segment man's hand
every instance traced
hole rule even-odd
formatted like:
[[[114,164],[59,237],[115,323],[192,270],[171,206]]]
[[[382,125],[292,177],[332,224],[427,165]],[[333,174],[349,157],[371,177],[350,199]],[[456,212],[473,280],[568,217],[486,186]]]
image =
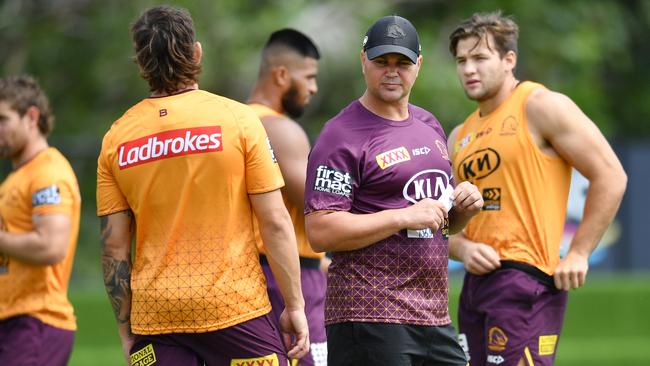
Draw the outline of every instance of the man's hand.
[[[464,245],[464,249],[461,258],[467,271],[475,275],[483,275],[493,271],[501,266],[499,255],[491,246],[481,243],[471,242],[467,241]]]
[[[294,359],[303,357],[310,349],[309,334],[308,325],[304,309],[292,310],[285,308],[280,316],[279,322],[280,324],[280,329],[286,351],[287,350],[289,358]]]
[[[423,229],[430,228],[433,232],[437,232],[439,228],[443,225],[444,219],[448,216],[443,203],[429,198],[426,198],[413,205],[400,210],[404,223],[403,227],[410,229]]]
[[[481,193],[475,185],[467,181],[463,181],[456,186],[452,194],[453,206],[455,208],[455,212],[463,214],[466,216],[472,216],[479,213],[484,203]]]
[[[556,288],[567,291],[571,289],[575,289],[581,287],[585,283],[588,270],[588,257],[569,251],[565,257],[559,263],[555,270],[554,276],[554,280]]]

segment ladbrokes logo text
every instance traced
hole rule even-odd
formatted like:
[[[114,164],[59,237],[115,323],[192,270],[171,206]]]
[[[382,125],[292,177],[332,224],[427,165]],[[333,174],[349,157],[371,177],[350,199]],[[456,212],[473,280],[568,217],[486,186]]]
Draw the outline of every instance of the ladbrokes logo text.
[[[316,170],[316,178],[314,186],[314,190],[317,191],[329,193],[349,197],[352,191],[352,178],[348,172],[342,172],[324,165],[319,165]]]
[[[162,159],[185,155],[221,151],[223,150],[221,128],[221,126],[206,126],[193,128],[173,130],[161,132],[157,134],[147,136],[121,144],[118,148],[118,164],[121,170],[138,165]]]

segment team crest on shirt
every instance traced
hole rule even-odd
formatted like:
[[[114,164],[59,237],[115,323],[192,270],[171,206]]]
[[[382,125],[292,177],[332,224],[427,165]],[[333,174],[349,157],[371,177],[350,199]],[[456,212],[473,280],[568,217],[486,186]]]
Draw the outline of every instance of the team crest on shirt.
[[[398,148],[387,151],[380,154],[375,157],[378,165],[382,170],[397,164],[407,161],[411,160],[411,156],[406,148],[402,146]]]
[[[279,360],[276,353],[274,353],[269,355],[261,357],[241,359],[231,359],[230,366],[282,366],[279,364]]]
[[[32,196],[32,206],[35,207],[43,205],[52,205],[59,204],[61,200],[60,190],[55,184],[39,190],[35,192]]]
[[[440,153],[442,158],[446,160],[450,160],[449,158],[446,144],[441,141],[436,139],[435,142],[435,144],[438,149]]]
[[[508,338],[504,331],[498,327],[494,326],[489,329],[488,334],[488,349],[495,351],[503,351],[505,348],[508,341]]]
[[[500,135],[505,136],[515,135],[517,132],[519,123],[516,117],[511,115],[507,117],[502,121]]]

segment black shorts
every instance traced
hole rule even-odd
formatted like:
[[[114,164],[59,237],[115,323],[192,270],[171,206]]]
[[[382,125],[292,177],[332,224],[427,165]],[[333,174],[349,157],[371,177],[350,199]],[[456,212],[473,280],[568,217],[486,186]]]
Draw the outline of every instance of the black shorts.
[[[427,366],[431,365],[450,366],[467,366],[464,352],[457,341],[455,329],[450,325],[444,326],[429,326],[355,322],[346,322],[327,325],[328,364],[339,366],[381,365],[392,366]]]

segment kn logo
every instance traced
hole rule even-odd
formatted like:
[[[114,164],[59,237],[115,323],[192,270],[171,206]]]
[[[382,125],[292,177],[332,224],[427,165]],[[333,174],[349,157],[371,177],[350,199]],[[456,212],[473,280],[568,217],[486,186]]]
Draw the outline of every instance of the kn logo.
[[[411,160],[408,150],[403,146],[398,148],[390,150],[380,154],[375,157],[378,165],[382,170],[394,165],[407,161]]]
[[[410,202],[415,203],[425,198],[431,198],[435,199],[439,198],[450,183],[450,177],[446,172],[436,169],[429,169],[418,172],[408,180],[403,189],[403,195],[406,200]]]
[[[166,131],[122,143],[118,148],[118,164],[121,170],[142,164],[154,161],[184,155],[221,151],[223,150],[221,126],[206,126],[199,127]]]
[[[500,157],[497,151],[491,148],[478,150],[464,158],[458,165],[457,170],[457,175],[460,181],[473,181],[484,178],[488,176],[498,169],[500,162]]]
[[[319,165],[316,170],[316,177],[313,190],[348,197],[352,194],[352,185],[353,181],[349,172],[345,172],[323,165]]]

